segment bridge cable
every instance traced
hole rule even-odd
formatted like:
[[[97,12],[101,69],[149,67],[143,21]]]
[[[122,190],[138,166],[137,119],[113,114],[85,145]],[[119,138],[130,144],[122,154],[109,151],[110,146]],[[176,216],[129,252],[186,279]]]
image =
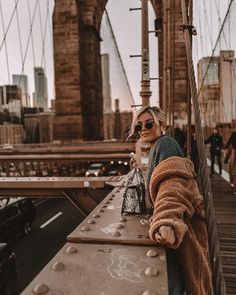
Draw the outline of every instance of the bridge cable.
[[[42,68],[44,63],[44,68],[46,72],[46,67],[45,50],[45,27],[43,30],[42,17],[40,5],[40,2],[38,2],[39,21],[40,23],[40,30],[42,46],[42,53],[40,65]],[[47,17],[46,19],[46,25],[47,23]]]
[[[210,258],[212,269],[213,288],[214,288],[215,295],[221,295],[226,294],[225,285],[222,268],[221,258],[219,254],[219,241],[218,241],[216,225],[212,194],[211,189],[209,177],[209,171],[207,167],[206,152],[204,146],[204,142],[203,131],[201,125],[201,120],[196,83],[194,74],[194,70],[192,56],[191,45],[190,30],[184,28],[184,34],[186,50],[187,58],[188,71],[191,93],[192,98],[193,102],[193,109],[196,122],[197,145],[200,159],[200,167],[202,188],[204,200],[206,218],[206,222],[208,233],[209,242]],[[181,0],[181,4],[183,21],[183,25],[188,25],[187,20],[187,12],[185,0]]]
[[[10,85],[10,77],[9,62],[8,54],[7,43],[6,36],[5,25],[4,20],[2,7],[1,0],[0,1],[0,9],[1,17],[2,27],[4,38],[5,49],[6,59],[7,68],[8,78],[8,82]]]
[[[105,8],[105,12],[107,19],[109,27],[114,43],[117,54],[120,61],[121,68],[125,79],[126,85],[127,86],[129,95],[131,100],[131,104],[135,105],[134,99],[131,91],[127,76],[122,60],[118,46],[116,40],[114,33],[109,16],[107,11]]]
[[[229,14],[229,12],[231,8],[231,6],[234,0],[231,0],[228,6],[227,12],[226,12],[223,23],[222,22],[221,28],[217,37],[217,39],[216,41],[213,49],[212,52],[210,59],[207,65],[206,71],[202,80],[200,87],[198,91],[198,96],[201,91],[203,87],[205,81],[207,77],[209,68],[212,62],[217,45],[220,39],[220,37],[224,28],[224,26],[226,22],[227,18]]]
[[[17,5],[17,0],[13,0],[15,1],[16,11],[17,24],[18,34],[19,39],[20,51],[21,63],[23,63],[23,51],[22,42],[21,33],[20,26],[19,17]]]

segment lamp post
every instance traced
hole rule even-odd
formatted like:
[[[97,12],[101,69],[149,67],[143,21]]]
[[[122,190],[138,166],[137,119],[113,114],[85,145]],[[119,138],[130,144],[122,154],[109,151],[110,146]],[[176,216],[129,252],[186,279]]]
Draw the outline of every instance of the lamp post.
[[[142,5],[141,9],[142,13],[142,20],[141,24],[142,28],[142,65],[141,88],[140,95],[142,99],[142,105],[147,107],[150,103],[150,98],[151,94],[150,87],[150,80],[149,59],[149,40],[148,19],[148,0],[142,0]]]

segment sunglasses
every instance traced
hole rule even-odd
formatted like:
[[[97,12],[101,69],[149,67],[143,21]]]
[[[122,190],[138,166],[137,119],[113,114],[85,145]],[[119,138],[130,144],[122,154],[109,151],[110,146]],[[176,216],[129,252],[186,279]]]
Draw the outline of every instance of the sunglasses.
[[[144,123],[144,125],[142,124],[137,124],[135,127],[135,132],[139,132],[142,131],[143,127],[143,125],[145,129],[149,130],[153,128],[154,124],[154,122],[148,122]]]

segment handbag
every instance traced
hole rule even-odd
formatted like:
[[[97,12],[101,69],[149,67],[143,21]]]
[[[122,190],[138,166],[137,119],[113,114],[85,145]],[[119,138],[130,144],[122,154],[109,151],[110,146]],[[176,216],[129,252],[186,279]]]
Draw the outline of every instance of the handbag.
[[[145,193],[145,185],[144,180],[141,169],[139,168],[133,168],[130,172],[127,181],[125,189],[123,195],[123,201],[122,205],[121,214],[125,212],[131,214],[143,214],[146,212]]]

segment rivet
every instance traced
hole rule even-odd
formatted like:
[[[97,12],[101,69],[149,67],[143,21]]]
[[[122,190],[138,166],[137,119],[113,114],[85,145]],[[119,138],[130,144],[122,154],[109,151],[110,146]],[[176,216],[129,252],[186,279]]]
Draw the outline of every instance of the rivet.
[[[141,294],[144,295],[157,295],[157,293],[156,292],[148,291],[150,290],[146,290]]]
[[[85,226],[83,226],[79,229],[82,231],[89,231],[89,227]]]
[[[118,229],[120,229],[124,228],[124,225],[122,224],[116,224],[114,227]]]
[[[120,220],[120,222],[124,222],[128,220],[127,219],[123,217],[121,217]]]
[[[147,258],[148,257],[154,257],[158,256],[158,252],[152,249],[150,250],[146,253]]]
[[[157,276],[159,274],[159,270],[155,268],[151,267],[147,267],[145,271],[145,275],[148,276]]]
[[[110,204],[110,201],[106,201],[105,204]]]
[[[114,199],[111,197],[109,197],[108,200],[111,201]]]
[[[105,211],[102,209],[98,209],[97,212],[99,213],[103,213]]]
[[[52,267],[52,270],[56,271],[60,271],[64,269],[65,267],[65,265],[61,262],[55,262]]]
[[[66,249],[66,253],[69,254],[73,254],[77,252],[78,251],[75,247],[71,246],[70,246]]]
[[[127,212],[123,212],[122,214],[123,216],[127,216],[129,214]]]
[[[115,237],[121,236],[121,233],[118,231],[116,230],[112,232],[112,236],[117,236]]]
[[[87,223],[90,224],[95,224],[95,221],[93,220],[88,220]]]
[[[165,256],[159,256],[160,260],[162,261],[166,261],[166,260]]]
[[[38,283],[40,284],[37,284],[33,290],[33,293],[38,294],[44,294],[48,292],[49,291],[49,287],[46,285],[42,283]]]
[[[93,214],[92,217],[95,218],[99,218],[101,216],[98,214]]]
[[[106,206],[105,204],[100,207],[102,208],[107,208],[107,204]]]

